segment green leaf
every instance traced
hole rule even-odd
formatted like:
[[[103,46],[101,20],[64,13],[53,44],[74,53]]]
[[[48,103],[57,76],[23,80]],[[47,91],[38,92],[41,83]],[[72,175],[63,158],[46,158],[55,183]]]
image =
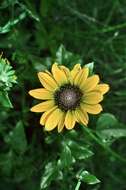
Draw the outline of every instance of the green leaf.
[[[92,62],[87,64],[86,63],[85,67],[89,68],[89,75],[92,75],[93,73],[94,66],[94,62]]]
[[[64,143],[63,146],[63,150],[61,154],[61,156],[59,162],[60,166],[64,168],[64,167],[68,167],[74,162],[74,158],[73,157],[70,149],[67,145],[67,144]]]
[[[4,9],[10,6],[11,5],[12,5],[16,4],[17,0],[4,0],[0,5],[0,10],[3,9]]]
[[[0,91],[0,105],[3,107],[9,108],[13,108],[13,107],[10,100],[7,92],[5,91]]]
[[[77,178],[79,178],[79,180],[84,182],[90,185],[94,185],[95,184],[100,183],[100,181],[96,176],[89,173],[89,172],[85,170],[78,173],[80,174],[77,174]]]
[[[11,21],[8,21],[4,26],[0,27],[0,34],[4,34],[9,32],[12,28],[14,26],[18,23],[20,23],[18,22],[22,20],[26,17],[26,13],[24,12],[22,13],[18,16],[19,17]]]
[[[5,139],[6,143],[10,144],[12,149],[16,151],[16,152],[21,154],[25,152],[27,148],[27,142],[25,133],[23,123],[20,121],[19,121],[16,126],[13,130],[13,131],[10,132],[8,136],[5,137]]]
[[[46,166],[45,165],[45,170],[41,179],[40,188],[43,189],[47,188],[50,184],[52,180],[54,180],[58,174],[57,165],[56,167],[56,162],[48,162]]]
[[[123,137],[126,137],[126,130],[125,125],[122,124],[118,122],[118,121],[114,115],[107,113],[101,115],[97,122],[97,133],[100,138],[101,138],[104,143],[108,143],[109,144],[113,143],[116,139]]]
[[[31,3],[27,1],[26,4],[27,2],[27,6],[26,6],[20,2],[17,2],[18,4],[22,9],[24,11],[29,14],[30,17],[34,19],[38,22],[40,21],[40,20],[36,11],[35,8],[34,4]]]
[[[10,176],[13,168],[13,162],[14,158],[13,157],[13,153],[10,149],[10,151],[4,154],[0,154],[0,159],[1,173],[3,176]]]
[[[71,67],[73,67],[75,64],[80,63],[81,65],[82,59],[81,61],[80,56],[74,54],[66,50],[64,46],[62,44],[57,51],[56,53],[56,57],[55,61],[60,64],[65,65]]]
[[[16,81],[17,78],[15,74],[15,69],[14,71],[10,63],[6,58],[2,58],[2,53],[0,56],[0,91],[6,91],[10,90],[10,89]]]
[[[17,78],[15,74],[15,72],[12,68],[11,64],[9,62],[6,58],[2,58],[2,53],[0,56],[0,105],[3,107],[11,108],[13,107],[9,98],[7,90],[8,91],[9,91],[13,85],[15,82],[16,84],[16,78]]]
[[[110,139],[111,140],[113,138],[117,139],[122,137],[126,137],[126,128],[115,128],[117,127],[110,129],[104,129],[99,131],[99,136],[100,134],[102,138],[106,139]]]
[[[115,116],[109,113],[105,113],[101,115],[97,121],[97,125],[96,123],[97,127],[97,128],[101,129],[102,128],[108,128],[114,126],[118,124],[118,121]]]
[[[76,143],[75,141],[70,140],[69,139],[68,144],[71,150],[72,154],[73,155],[75,159],[77,159],[81,160],[86,159],[92,156],[94,153],[81,142]]]

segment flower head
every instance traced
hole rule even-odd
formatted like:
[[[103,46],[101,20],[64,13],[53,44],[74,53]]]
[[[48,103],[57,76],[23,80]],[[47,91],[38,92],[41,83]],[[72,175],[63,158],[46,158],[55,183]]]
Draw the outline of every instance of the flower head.
[[[86,126],[87,126],[89,119],[88,114],[97,114],[102,111],[102,107],[99,103],[103,100],[103,95],[109,90],[109,86],[106,84],[99,84],[100,80],[98,75],[89,76],[89,68],[85,67],[81,68],[80,64],[76,64],[72,70],[70,71],[67,67],[63,66],[59,66],[58,64],[54,63],[52,67],[51,73],[48,71],[38,73],[38,77],[43,87],[38,89],[30,90],[29,93],[34,98],[42,100],[42,102],[38,104],[31,108],[31,112],[44,112],[40,119],[40,124],[45,126],[45,131],[50,131],[57,127],[58,127],[58,132],[61,132],[65,126],[69,130],[74,128],[76,122],[81,123]]]

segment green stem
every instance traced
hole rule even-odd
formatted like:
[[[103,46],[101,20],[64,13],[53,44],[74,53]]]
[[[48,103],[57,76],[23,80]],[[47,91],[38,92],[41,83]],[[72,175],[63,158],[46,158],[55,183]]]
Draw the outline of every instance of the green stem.
[[[75,190],[79,190],[81,183],[81,181],[79,179],[78,182],[75,188]]]
[[[82,129],[87,132],[92,139],[96,141],[94,142],[96,142],[105,149],[116,158],[121,161],[124,162],[126,162],[126,159],[122,157],[110,148],[105,144],[102,143],[91,131],[87,128],[82,126]]]
[[[126,23],[121,23],[123,24],[120,24],[113,26],[108,27],[103,29],[102,32],[103,33],[114,31],[121,29],[126,27]]]

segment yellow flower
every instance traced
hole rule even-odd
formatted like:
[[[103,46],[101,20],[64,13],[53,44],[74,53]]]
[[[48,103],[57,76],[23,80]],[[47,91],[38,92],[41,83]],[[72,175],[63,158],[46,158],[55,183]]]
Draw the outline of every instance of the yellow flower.
[[[88,114],[97,114],[102,111],[102,107],[99,103],[103,100],[103,95],[109,90],[109,86],[106,84],[99,84],[100,80],[98,75],[93,75],[88,77],[89,73],[89,69],[87,67],[81,68],[80,64],[76,64],[71,71],[64,66],[59,66],[58,64],[54,63],[52,67],[51,73],[48,71],[38,73],[38,77],[43,87],[38,89],[30,90],[29,93],[34,98],[42,100],[42,102],[38,104],[31,108],[31,112],[44,112],[40,119],[40,124],[45,126],[45,131],[50,131],[57,127],[58,127],[58,132],[61,132],[65,126],[69,130],[74,128],[76,122],[81,123],[86,126],[87,126],[89,119]]]

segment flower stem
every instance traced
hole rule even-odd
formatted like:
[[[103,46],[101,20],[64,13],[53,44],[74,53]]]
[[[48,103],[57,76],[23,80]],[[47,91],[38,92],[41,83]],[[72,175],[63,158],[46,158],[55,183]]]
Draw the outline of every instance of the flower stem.
[[[79,179],[75,188],[75,190],[79,190],[81,183],[81,181]]]
[[[122,157],[110,148],[105,144],[102,143],[99,138],[96,137],[93,133],[92,131],[91,133],[91,130],[87,128],[82,126],[83,132],[84,130],[87,134],[88,132],[88,134],[94,141],[95,139],[95,143],[96,142],[105,149],[112,155],[119,160],[126,163],[126,159]]]

